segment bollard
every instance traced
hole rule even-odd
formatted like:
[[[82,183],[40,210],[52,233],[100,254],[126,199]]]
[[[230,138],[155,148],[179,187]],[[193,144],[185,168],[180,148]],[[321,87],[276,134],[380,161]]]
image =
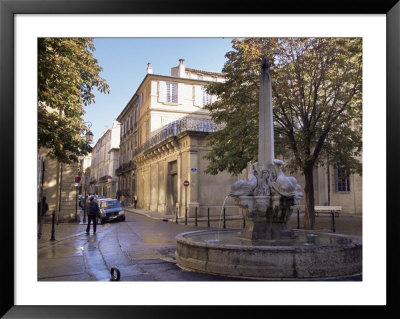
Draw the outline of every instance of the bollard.
[[[225,207],[223,210],[223,227],[225,230],[226,226],[226,220]]]
[[[114,281],[119,281],[120,279],[120,272],[118,268],[114,266],[112,266],[110,271],[111,275],[111,279],[109,280]],[[115,277],[114,272],[116,272],[116,276]]]
[[[187,207],[185,207],[185,225],[187,225]]]
[[[78,196],[77,191],[78,193],[78,187],[75,187],[76,191],[76,194],[75,199],[76,197],[75,206],[75,222],[79,222],[78,211]]]
[[[207,213],[207,226],[210,227],[210,208],[208,208]]]
[[[297,229],[300,229],[300,216],[299,207],[297,210]]]
[[[246,226],[246,221],[244,215],[243,217],[243,228],[247,227]]]
[[[55,212],[53,209],[52,216],[52,224],[51,237],[51,241],[55,241]]]
[[[195,226],[198,226],[197,219],[197,207],[195,207]]]
[[[177,207],[175,208],[176,214],[176,224],[178,224],[178,211]]]
[[[335,225],[335,223],[334,212],[331,212],[332,220],[332,232],[336,232]]]

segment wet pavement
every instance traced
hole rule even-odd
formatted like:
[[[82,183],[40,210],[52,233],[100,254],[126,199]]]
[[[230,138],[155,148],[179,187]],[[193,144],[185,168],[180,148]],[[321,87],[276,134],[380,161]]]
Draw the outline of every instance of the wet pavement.
[[[97,231],[94,235],[92,227],[89,236],[85,232],[87,226],[81,223],[55,225],[55,240],[51,241],[51,224],[44,224],[42,237],[38,241],[38,281],[107,281],[111,279],[110,269],[114,266],[119,269],[122,281],[237,281],[242,279],[185,271],[179,268],[175,261],[176,235],[186,232],[204,229],[208,229],[208,218],[199,218],[195,227],[195,219],[189,218],[187,226],[184,219],[179,219],[177,225],[175,216],[168,216],[145,210],[126,207],[126,222],[112,222],[97,226]],[[335,218],[336,233],[351,234],[362,236],[361,220],[361,216],[341,216]],[[332,228],[332,220],[330,216],[318,216],[316,220],[316,230],[322,230],[330,232]],[[225,223],[226,228],[241,228],[243,224],[243,219],[236,217],[228,217]],[[222,228],[224,223],[217,216],[210,220],[210,229]],[[289,223],[292,228],[297,228],[297,217],[294,213]],[[352,278],[351,280],[360,280],[360,278]],[[303,218],[300,214],[300,224]]]
[[[182,224],[168,223],[159,219],[153,219],[143,215],[131,212],[126,212],[126,222],[112,222],[97,226],[96,234],[91,230],[89,235],[85,234],[86,225],[80,224],[61,224],[55,225],[55,240],[51,242],[51,224],[45,224],[42,238],[38,240],[38,281],[109,281],[111,277],[110,270],[113,265],[119,269],[121,276],[120,281],[182,281],[235,280],[231,278],[184,271],[179,268],[175,262],[176,235],[183,232],[197,230],[195,226],[186,226]]]

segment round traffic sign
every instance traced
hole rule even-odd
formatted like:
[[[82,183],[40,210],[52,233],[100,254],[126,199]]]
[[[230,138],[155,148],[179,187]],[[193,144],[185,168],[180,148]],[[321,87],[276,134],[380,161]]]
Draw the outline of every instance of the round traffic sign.
[[[185,180],[183,183],[183,184],[185,187],[189,186],[189,181]]]
[[[81,181],[81,177],[80,176],[76,176],[74,179],[75,183],[80,183]]]

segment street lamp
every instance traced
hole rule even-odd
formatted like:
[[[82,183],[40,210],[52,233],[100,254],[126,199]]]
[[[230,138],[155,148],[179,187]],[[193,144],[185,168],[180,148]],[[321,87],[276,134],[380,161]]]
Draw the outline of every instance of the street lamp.
[[[86,138],[86,140],[89,144],[93,142],[93,140],[94,134],[90,131],[88,131],[85,136]]]
[[[92,125],[93,124],[89,121],[85,122],[83,122],[83,124],[87,124],[88,130],[85,130],[86,132],[85,136],[86,140],[89,144],[93,143],[93,139],[94,135],[90,130],[90,129]]]

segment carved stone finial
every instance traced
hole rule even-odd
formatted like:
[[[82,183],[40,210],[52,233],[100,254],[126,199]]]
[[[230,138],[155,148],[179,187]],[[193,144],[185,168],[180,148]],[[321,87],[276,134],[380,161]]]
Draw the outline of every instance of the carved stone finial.
[[[264,71],[268,69],[269,69],[270,65],[268,60],[266,56],[265,58],[264,56],[262,66],[262,70]]]
[[[262,75],[263,77],[268,76],[269,79],[269,74],[268,70],[270,66],[269,62],[267,58],[268,57],[264,57],[263,59],[262,66]]]

